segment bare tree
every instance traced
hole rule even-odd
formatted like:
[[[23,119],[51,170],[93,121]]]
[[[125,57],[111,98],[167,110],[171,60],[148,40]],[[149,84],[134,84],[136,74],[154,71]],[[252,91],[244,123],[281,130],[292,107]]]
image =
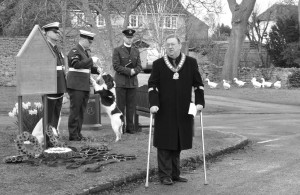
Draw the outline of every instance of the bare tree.
[[[238,76],[238,68],[240,60],[241,50],[242,45],[246,35],[248,20],[254,7],[256,0],[244,0],[239,4],[234,0],[227,0],[230,10],[232,14],[232,28],[227,51],[225,55],[224,66],[223,64],[222,74],[222,78],[228,80],[232,80],[233,78]]]
[[[258,13],[259,11],[257,7],[256,7],[252,13],[248,25],[248,30],[246,33],[246,35],[250,42],[256,49],[257,50],[261,66],[266,66],[266,62],[264,57],[262,53],[263,45],[264,41],[266,41],[267,35],[267,30],[269,25],[271,14],[272,12],[269,13],[267,17],[263,21],[258,18]]]
[[[186,12],[180,1],[176,0],[144,0],[144,2],[138,9],[139,14],[143,14],[145,18],[143,23],[144,31],[144,37],[150,42],[154,43],[161,56],[163,53],[163,47],[165,36],[171,33],[180,34],[180,31],[184,31],[184,23],[185,19],[183,19],[179,23],[179,19],[184,17]],[[167,24],[168,28],[165,28]]]
[[[95,33],[96,33],[97,37],[95,43],[99,53],[105,62],[107,63],[111,62],[111,54],[116,44],[115,37],[116,32],[114,30],[111,18],[112,15],[119,15],[124,17],[123,28],[127,27],[129,22],[128,21],[129,16],[140,4],[142,0],[117,1],[109,0],[73,0],[69,2],[80,11],[79,14],[85,13],[82,17],[77,17],[84,26],[88,29]],[[101,15],[105,20],[105,28],[101,30],[98,29],[96,22],[96,16]],[[73,10],[68,10],[73,13],[76,18],[76,12]],[[106,63],[104,68],[110,69]]]
[[[298,17],[299,27],[300,25],[300,0],[298,3]],[[300,38],[299,39],[300,41]]]

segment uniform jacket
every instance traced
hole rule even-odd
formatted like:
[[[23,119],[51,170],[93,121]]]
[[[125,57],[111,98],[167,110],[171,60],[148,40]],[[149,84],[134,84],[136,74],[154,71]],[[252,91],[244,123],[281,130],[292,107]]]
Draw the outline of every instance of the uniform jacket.
[[[80,44],[79,44],[69,52],[68,56],[68,60],[69,68],[73,68],[77,70],[85,70],[90,69],[92,74],[99,74],[96,67],[93,66],[93,61],[92,59],[86,52]],[[84,91],[89,91],[90,89],[90,73],[78,72],[73,71],[69,71],[67,77],[67,88]]]
[[[168,68],[163,58],[161,58],[153,62],[152,72],[148,81],[149,93],[149,101],[150,107],[155,105],[159,107],[159,109],[155,116],[154,146],[161,149],[174,150],[183,150],[192,148],[193,132],[193,124],[194,120],[193,115],[188,114],[189,107],[192,95],[192,89],[195,93],[195,104],[200,104],[204,106],[205,103],[204,98],[204,91],[202,79],[198,70],[198,66],[196,60],[191,57],[187,56],[182,67],[178,72],[179,74],[179,79],[173,79],[174,72]]]
[[[137,48],[131,47],[131,49],[130,54],[127,49],[124,45],[122,45],[114,49],[112,61],[113,67],[116,72],[115,75],[115,79],[116,87],[133,88],[134,88],[138,87],[138,83],[137,74],[141,72],[142,69],[139,50]],[[131,76],[130,74],[132,67],[136,73],[135,75]]]
[[[57,47],[58,46],[54,47],[50,42],[49,44],[51,48],[54,52],[57,58],[57,67],[61,67],[62,69],[63,70],[57,70],[57,94],[48,94],[48,96],[53,97],[61,96],[61,94],[66,92],[66,84],[65,73],[63,69],[64,68],[64,60],[62,54]]]

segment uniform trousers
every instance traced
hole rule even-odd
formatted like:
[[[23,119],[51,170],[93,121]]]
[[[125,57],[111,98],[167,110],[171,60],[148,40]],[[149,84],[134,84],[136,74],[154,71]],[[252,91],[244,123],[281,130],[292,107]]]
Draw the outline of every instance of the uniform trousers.
[[[89,98],[89,91],[79,91],[81,90],[68,89],[68,93],[70,98],[70,112],[68,122],[69,138],[79,138],[82,136],[81,133],[82,126],[84,118],[84,114],[86,109]]]
[[[54,97],[49,96],[47,97],[48,113],[47,111],[48,117],[48,124],[57,129],[58,127],[58,123],[60,115],[60,114],[62,107],[63,98],[63,94],[61,94],[59,98],[55,99],[52,98]]]
[[[158,171],[159,179],[162,180],[165,178],[178,178],[180,174],[180,154],[181,150],[169,150],[157,148],[157,155],[158,167]]]
[[[126,88],[116,87],[116,99],[118,108],[119,108],[124,115],[126,119],[126,126],[125,131],[128,132],[134,133],[135,132],[134,125],[134,118],[136,103],[136,88]]]
[[[51,94],[47,95],[47,117],[48,125],[52,126],[53,127],[57,130],[58,128],[58,124],[62,107],[63,97],[63,93],[59,94]],[[46,148],[54,146],[50,143],[49,137],[50,136],[46,135]]]

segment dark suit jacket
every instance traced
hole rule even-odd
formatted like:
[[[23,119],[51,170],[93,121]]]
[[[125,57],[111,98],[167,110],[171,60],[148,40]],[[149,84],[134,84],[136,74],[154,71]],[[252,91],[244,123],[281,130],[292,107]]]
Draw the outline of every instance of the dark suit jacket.
[[[166,65],[163,57],[153,62],[153,68],[148,82],[149,92],[149,100],[150,106],[158,106],[159,110],[155,115],[154,146],[158,148],[170,150],[183,150],[192,148],[193,132],[193,116],[188,114],[189,107],[192,95],[192,90],[195,90],[195,104],[205,105],[203,85],[202,79],[198,70],[197,61],[191,57],[187,56],[182,67],[178,72],[179,74],[179,79],[173,79],[174,72],[171,71]]]
[[[69,68],[73,68],[77,70],[90,69],[92,74],[99,74],[96,67],[93,66],[93,62],[92,58],[88,56],[88,55],[80,44],[79,44],[69,52],[68,57]],[[67,88],[84,91],[89,91],[90,89],[90,73],[77,72],[73,71],[69,71],[67,77]]]
[[[139,50],[137,48],[131,47],[131,49],[130,54],[127,49],[124,45],[122,45],[114,49],[113,54],[112,62],[114,70],[116,71],[115,75],[115,79],[116,87],[133,88],[134,88],[138,87],[138,83],[137,74],[141,72],[142,69]],[[132,75],[130,75],[132,67],[133,68],[136,74],[131,76]]]

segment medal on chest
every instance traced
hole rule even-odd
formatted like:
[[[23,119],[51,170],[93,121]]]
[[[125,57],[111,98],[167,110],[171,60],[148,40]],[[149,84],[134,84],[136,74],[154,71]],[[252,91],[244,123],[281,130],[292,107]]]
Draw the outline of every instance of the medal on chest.
[[[164,59],[165,63],[169,69],[173,72],[174,72],[173,77],[174,80],[178,80],[179,78],[179,74],[178,72],[182,67],[185,61],[186,57],[184,53],[181,54],[181,58],[180,62],[176,68],[173,67],[170,62],[167,56],[168,55],[164,55]]]

